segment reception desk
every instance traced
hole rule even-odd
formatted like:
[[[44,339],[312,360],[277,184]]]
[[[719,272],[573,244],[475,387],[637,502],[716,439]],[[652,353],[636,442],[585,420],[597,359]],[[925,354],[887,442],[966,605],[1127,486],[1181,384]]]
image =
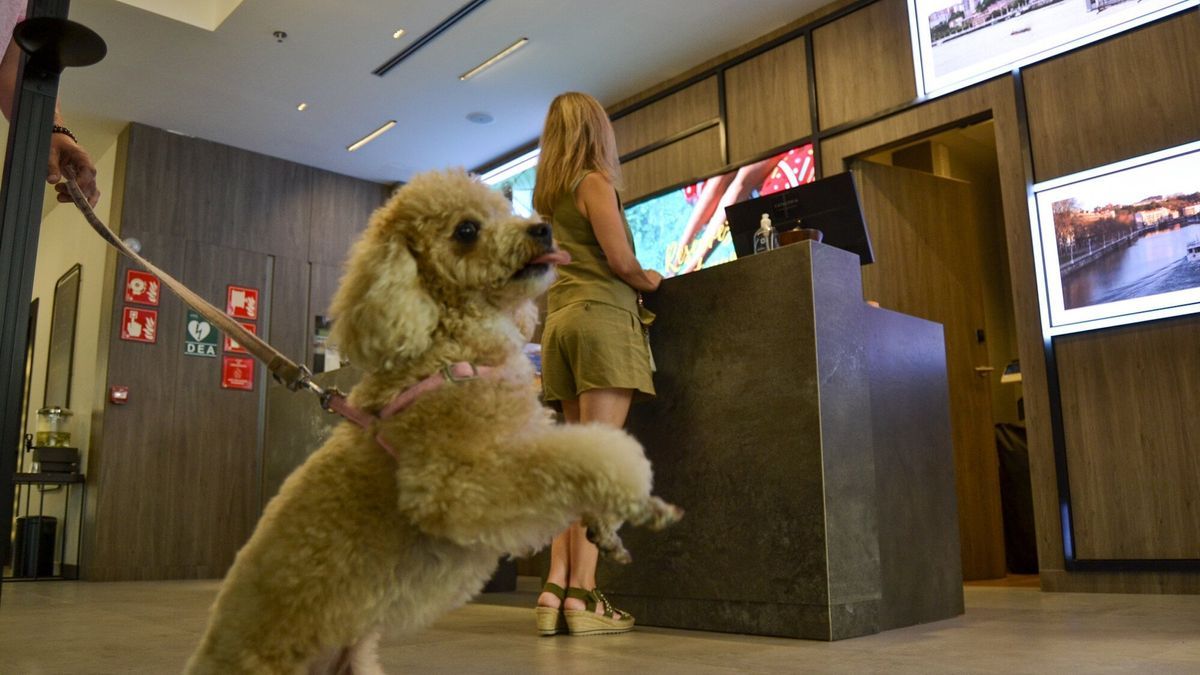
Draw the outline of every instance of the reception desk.
[[[902,626],[948,618],[964,612],[942,326],[864,304],[857,256],[831,247],[805,242],[666,281],[646,302],[659,316],[652,330],[658,398],[633,407],[628,428],[645,446],[654,465],[656,493],[686,509],[684,521],[660,533],[625,527],[621,533],[635,560],[628,567],[604,563],[599,577],[606,592],[645,625],[829,640],[860,636]],[[310,397],[270,387],[262,493],[272,497],[284,478],[312,452],[341,418],[323,413]],[[319,383],[350,390],[360,373],[345,369],[316,376]]]
[[[964,609],[942,326],[864,304],[858,256],[820,244],[804,242],[666,281],[645,303],[659,315],[651,330],[658,398],[633,408],[628,429],[644,443],[655,469],[655,492],[687,510],[683,522],[660,534],[626,528],[621,533],[635,561],[626,567],[604,563],[599,577],[606,592],[643,625],[829,640],[836,640],[956,616]]]

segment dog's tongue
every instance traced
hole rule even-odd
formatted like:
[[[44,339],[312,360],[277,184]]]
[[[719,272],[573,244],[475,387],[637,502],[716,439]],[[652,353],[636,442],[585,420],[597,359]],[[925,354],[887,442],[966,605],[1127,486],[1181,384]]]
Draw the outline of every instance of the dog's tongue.
[[[531,260],[529,264],[548,264],[559,265],[571,263],[571,257],[567,252],[561,249],[557,249],[548,252],[538,257]]]

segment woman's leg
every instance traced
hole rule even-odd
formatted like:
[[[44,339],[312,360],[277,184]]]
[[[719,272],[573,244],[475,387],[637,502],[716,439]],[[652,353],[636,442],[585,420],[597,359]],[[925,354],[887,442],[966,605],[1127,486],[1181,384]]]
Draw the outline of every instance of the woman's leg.
[[[564,589],[568,587],[570,563],[571,539],[572,530],[578,529],[578,525],[572,525],[555,537],[551,545],[550,565],[546,581],[557,585]],[[580,405],[579,400],[561,401],[565,419],[567,423],[578,423],[580,419]],[[559,598],[550,592],[542,592],[539,597],[537,605],[546,607],[557,608],[561,605]]]
[[[584,423],[594,422],[623,429],[632,399],[633,389],[593,389],[582,393],[577,405],[575,422]],[[576,522],[564,534],[569,535],[569,555],[568,576],[569,586],[592,590],[596,585],[595,577],[599,551],[586,537],[585,527]],[[567,598],[565,608],[573,610],[585,609],[584,601],[574,598]],[[609,608],[598,605],[595,611],[600,615]],[[568,422],[572,421],[568,415]]]

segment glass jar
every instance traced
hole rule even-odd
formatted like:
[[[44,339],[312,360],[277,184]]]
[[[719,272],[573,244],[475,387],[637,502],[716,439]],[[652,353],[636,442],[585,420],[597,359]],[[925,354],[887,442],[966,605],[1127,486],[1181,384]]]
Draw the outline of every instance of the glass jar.
[[[59,407],[49,407],[38,410],[34,445],[44,447],[71,447],[70,419],[72,411]]]

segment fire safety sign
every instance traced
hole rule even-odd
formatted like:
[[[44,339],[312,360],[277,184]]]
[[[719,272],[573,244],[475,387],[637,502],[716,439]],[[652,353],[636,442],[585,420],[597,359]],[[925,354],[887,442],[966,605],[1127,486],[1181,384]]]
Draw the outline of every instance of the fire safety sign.
[[[121,339],[123,340],[147,343],[157,343],[157,311],[131,307],[124,307],[121,324]]]
[[[154,274],[137,270],[131,269],[126,272],[125,292],[124,297],[125,302],[135,303],[144,305],[155,306],[159,305],[161,285],[160,281]]]
[[[226,333],[224,337],[224,351],[227,352],[245,354],[249,353],[248,350]],[[257,335],[255,324],[244,322],[237,322],[244,328],[253,335]]]
[[[259,291],[255,289],[230,285],[227,289],[227,304],[226,313],[236,319],[257,320],[258,316],[258,309]]]
[[[255,369],[253,358],[231,356],[225,355],[222,359],[222,388],[248,391],[253,390]]]

